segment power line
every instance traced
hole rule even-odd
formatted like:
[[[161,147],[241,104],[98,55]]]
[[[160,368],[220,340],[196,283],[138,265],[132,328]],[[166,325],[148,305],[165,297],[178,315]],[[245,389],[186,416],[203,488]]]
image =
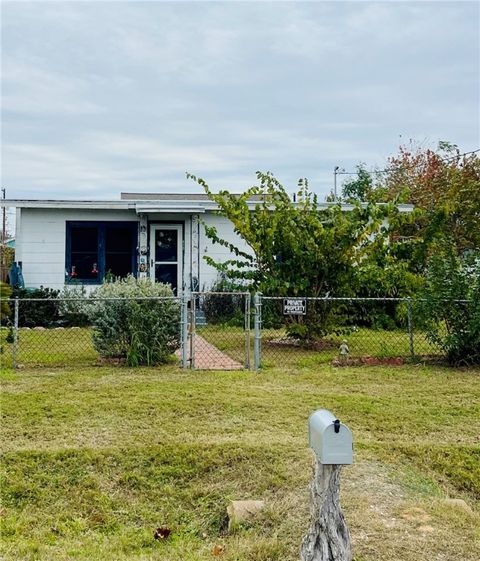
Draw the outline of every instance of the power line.
[[[447,162],[461,157],[479,152],[480,152],[480,148],[478,148],[478,149],[467,152],[460,154],[458,154],[449,158],[442,158],[441,157],[442,161]]]

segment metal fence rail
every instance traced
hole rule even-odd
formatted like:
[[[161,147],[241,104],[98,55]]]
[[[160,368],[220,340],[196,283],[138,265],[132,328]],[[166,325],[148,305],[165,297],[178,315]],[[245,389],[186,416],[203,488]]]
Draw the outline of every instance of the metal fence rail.
[[[326,363],[337,365],[394,364],[412,360],[438,360],[444,358],[444,351],[430,341],[418,301],[398,298],[288,298],[241,292],[194,292],[177,297],[109,298],[88,297],[81,299],[77,298],[11,299],[3,302],[9,306],[0,320],[0,361],[3,368],[70,366],[89,366],[103,364],[125,364],[125,356],[106,356],[95,339],[98,328],[95,318],[98,311],[109,305],[117,320],[127,302],[136,303],[140,314],[135,329],[143,329],[142,314],[150,315],[162,310],[158,303],[171,304],[168,315],[157,322],[160,330],[171,324],[175,333],[168,350],[182,368],[228,370],[311,365]],[[458,302],[460,311],[469,302]],[[147,341],[156,341],[155,337],[147,337]]]

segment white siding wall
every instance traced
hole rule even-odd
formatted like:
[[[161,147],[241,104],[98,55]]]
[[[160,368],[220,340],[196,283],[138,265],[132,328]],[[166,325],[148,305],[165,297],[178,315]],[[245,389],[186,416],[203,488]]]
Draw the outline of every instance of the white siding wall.
[[[77,220],[138,221],[136,214],[132,211],[88,210],[84,211],[61,209],[24,209],[21,212],[20,220],[17,220],[16,245],[16,260],[23,263],[23,274],[26,287],[38,287],[43,286],[58,289],[63,288],[65,279],[65,261],[66,221]]]
[[[23,274],[26,287],[38,287],[43,286],[62,290],[65,280],[65,263],[66,221],[131,221],[138,222],[138,218],[134,211],[101,210],[39,209],[28,209],[24,208],[17,212],[16,231],[16,260],[23,262]],[[205,235],[204,226],[200,224],[199,246],[200,278],[200,290],[209,289],[217,279],[217,271],[206,263],[202,256],[207,255],[218,261],[225,261],[235,257],[227,248],[211,242]],[[188,287],[190,284],[191,240],[190,215],[177,214],[152,214],[148,215],[149,223],[174,222],[184,223],[184,277]],[[249,246],[234,232],[232,223],[226,218],[210,213],[199,215],[208,225],[215,226],[220,237],[231,242],[244,251],[249,252]]]
[[[211,240],[206,237],[204,226],[200,225],[200,290],[208,290],[214,284],[218,276],[217,270],[207,264],[203,257],[204,255],[208,255],[216,261],[225,261],[229,259],[235,259],[242,260],[242,257],[238,258],[222,245],[217,244],[213,244]],[[232,243],[242,251],[247,253],[251,253],[250,247],[234,231],[233,225],[227,218],[217,215],[208,213],[202,216],[203,220],[210,226],[215,226],[219,237]]]

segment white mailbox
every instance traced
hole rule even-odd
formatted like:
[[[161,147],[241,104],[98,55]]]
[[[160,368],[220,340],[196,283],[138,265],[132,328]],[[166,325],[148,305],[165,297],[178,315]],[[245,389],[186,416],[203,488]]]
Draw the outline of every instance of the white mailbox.
[[[329,411],[324,409],[320,409],[311,414],[309,418],[309,445],[314,451],[322,464],[328,464],[349,465],[353,463],[353,443],[352,434],[349,428],[343,424]]]

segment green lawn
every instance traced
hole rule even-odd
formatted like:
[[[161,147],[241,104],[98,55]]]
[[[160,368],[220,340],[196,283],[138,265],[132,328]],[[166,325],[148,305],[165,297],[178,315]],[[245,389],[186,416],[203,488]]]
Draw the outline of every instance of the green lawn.
[[[51,561],[75,559],[93,561],[157,560],[170,561],[212,559],[212,548],[218,544],[226,546],[221,558],[227,561],[288,561],[297,559],[300,540],[308,524],[308,485],[312,457],[306,446],[306,420],[317,407],[331,408],[354,432],[355,464],[342,470],[342,502],[352,536],[356,561],[459,561],[477,561],[480,544],[480,413],[480,371],[418,366],[338,368],[306,361],[303,365],[269,368],[262,372],[195,372],[178,370],[175,366],[136,370],[106,367],[5,370],[2,376],[2,555],[6,561],[33,560]],[[228,535],[225,512],[229,499],[266,499],[267,510],[254,522]],[[173,534],[162,543],[152,538],[155,528],[168,525]],[[443,502],[446,497],[463,498],[473,511]]]
[[[59,366],[73,364],[80,366],[94,365],[98,360],[98,356],[92,344],[92,331],[88,328],[42,329],[28,329],[20,328],[18,332],[17,363],[21,366]],[[0,356],[4,367],[12,367],[12,345],[7,340],[8,329],[2,328],[0,332],[0,341],[3,351]]]

